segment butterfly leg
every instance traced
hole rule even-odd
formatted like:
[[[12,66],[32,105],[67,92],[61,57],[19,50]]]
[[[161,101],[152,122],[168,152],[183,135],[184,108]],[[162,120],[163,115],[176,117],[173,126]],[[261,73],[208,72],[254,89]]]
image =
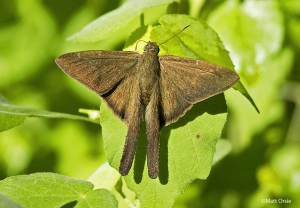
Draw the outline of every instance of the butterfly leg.
[[[153,178],[153,179],[157,177],[158,176],[159,168],[159,132],[160,128],[159,115],[158,105],[159,101],[159,96],[158,83],[154,88],[151,96],[150,101],[146,108],[146,112],[145,116],[146,120],[146,127],[148,143],[147,150],[147,157],[148,173],[149,177]]]
[[[128,127],[128,130],[125,142],[123,153],[120,164],[119,171],[123,176],[128,174],[129,171],[132,165],[134,157],[136,150],[136,143],[139,133],[141,121],[143,115],[142,112],[142,108],[143,110],[140,100],[140,91],[138,86],[137,84],[132,88],[136,88],[132,90],[132,94],[129,101],[128,108],[125,114],[125,119],[127,123]]]

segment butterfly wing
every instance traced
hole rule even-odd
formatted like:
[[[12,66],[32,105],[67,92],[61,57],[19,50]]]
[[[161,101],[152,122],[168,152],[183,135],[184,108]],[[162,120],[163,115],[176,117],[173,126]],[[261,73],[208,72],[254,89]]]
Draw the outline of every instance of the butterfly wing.
[[[89,51],[77,52],[65,54],[57,58],[56,62],[61,69],[69,75],[85,85],[99,94],[106,100],[108,104],[119,117],[123,119],[125,112],[127,103],[130,95],[132,76],[137,67],[138,59],[140,55],[136,52],[114,51],[104,51],[97,50],[93,51]]]
[[[161,56],[159,60],[160,62],[161,74],[160,85],[161,95],[162,119],[166,125],[174,122],[188,110],[194,103],[199,102],[213,96],[223,92],[235,84],[239,80],[239,76],[235,72],[204,61],[172,56]]]

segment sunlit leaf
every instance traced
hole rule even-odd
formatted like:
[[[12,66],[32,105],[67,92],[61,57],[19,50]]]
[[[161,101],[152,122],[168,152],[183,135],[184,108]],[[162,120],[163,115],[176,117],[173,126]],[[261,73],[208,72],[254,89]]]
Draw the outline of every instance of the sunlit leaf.
[[[24,107],[14,105],[2,100],[0,100],[0,131],[3,131],[16,126],[22,124],[27,117],[34,117],[55,118],[59,118],[72,119],[86,121],[96,123],[98,123],[94,120],[90,119],[86,117],[68,114],[62,113],[53,112],[41,110],[32,109]]]
[[[223,139],[219,139],[216,145],[216,149],[213,161],[214,164],[218,162],[224,158],[231,150],[232,147],[231,146],[230,142],[227,142],[229,141]]]
[[[277,53],[281,47],[284,38],[283,17],[279,8],[277,1],[261,1],[257,0],[240,2],[240,1],[233,0],[224,2],[220,7],[213,11],[209,17],[209,24],[218,32],[226,47],[230,52],[231,57],[235,65],[239,71],[243,79],[249,83],[253,83],[259,79],[261,70],[260,65],[273,55]]]
[[[70,37],[70,40],[81,42],[96,42],[101,40],[110,39],[116,34],[119,34],[115,38],[120,40],[124,39],[134,30],[140,25],[140,15],[144,12],[144,23],[147,24],[152,22],[158,19],[161,14],[165,13],[167,5],[177,0],[146,0],[142,1],[138,0],[130,0],[125,2],[122,6],[117,9],[110,12],[100,17],[92,22],[86,26],[79,32]]]
[[[3,208],[20,208],[22,207],[16,204],[16,203],[12,201],[8,198],[5,196],[1,194],[0,195],[0,207]]]
[[[228,106],[231,109],[232,115],[228,125],[228,135],[232,142],[235,150],[240,150],[248,145],[254,135],[261,131],[270,124],[282,118],[284,111],[284,106],[282,102],[280,93],[285,79],[289,73],[293,62],[293,54],[290,49],[286,48],[279,54],[273,57],[262,66],[262,70],[260,73],[260,78],[255,85],[249,87],[261,110],[261,114],[256,114],[254,110],[249,107],[247,101],[242,97],[237,96],[236,92],[230,90],[226,93]]]
[[[160,46],[160,55],[170,54],[185,57],[189,57],[199,59],[201,59],[226,67],[231,70],[235,70],[233,64],[229,56],[228,52],[224,47],[217,33],[215,32],[203,21],[192,18],[186,15],[165,15],[160,18],[159,22],[161,25],[154,27],[149,26],[147,27],[141,27],[130,36],[125,45],[125,50],[134,50],[136,49],[142,53],[144,44],[140,44],[139,40],[149,40],[157,42]],[[255,109],[259,112],[259,110],[254,101],[242,83],[243,82],[239,82],[233,87],[248,99]]]
[[[216,142],[220,135],[226,118],[224,97],[218,96],[196,105],[189,113],[175,124],[162,129],[160,136],[161,140],[160,151],[160,175],[158,180],[149,179],[145,165],[145,133],[139,139],[138,149],[134,166],[125,180],[130,189],[135,191],[142,205],[146,207],[170,207],[176,198],[193,179],[200,178],[204,179],[208,176],[211,166],[215,149]],[[105,146],[106,154],[110,163],[116,168],[118,168],[126,134],[126,127],[124,123],[123,124],[104,103],[101,109],[101,124],[103,128],[103,135]],[[184,146],[184,151],[181,150]]]
[[[116,200],[111,193],[106,190],[102,189],[98,189],[88,193],[87,194],[83,199],[82,198],[79,202],[75,207],[76,208],[117,208],[118,206],[118,204]]]
[[[154,180],[149,178],[145,164],[145,152],[146,145],[145,130],[141,129],[134,166],[125,180],[129,188],[135,192],[143,207],[171,207],[176,197],[182,193],[189,183],[197,178],[204,179],[208,176],[212,163],[217,141],[221,134],[222,129],[226,119],[226,106],[223,94],[209,99],[196,105],[182,118],[176,123],[162,129],[160,135],[161,140],[160,149],[160,172],[159,179]],[[167,15],[160,20],[163,26],[154,27],[151,33],[150,39],[159,43],[164,39],[168,38],[180,30],[188,24],[192,26],[178,36],[184,41],[179,41],[175,37],[160,47],[165,50],[162,54],[168,50],[168,54],[172,54],[197,58],[205,58],[221,65],[232,66],[228,55],[215,33],[211,30],[203,23],[186,16],[178,15]],[[113,167],[118,168],[126,134],[127,129],[126,125],[115,116],[105,103],[101,105],[100,116],[100,120],[106,153],[108,160]],[[203,34],[203,37],[194,39],[199,42],[193,43],[193,39],[195,34]],[[170,23],[165,26],[166,18]],[[148,33],[142,38],[145,39]],[[137,43],[132,43],[132,47]],[[211,45],[215,47],[208,48]]]
[[[226,67],[229,69],[234,70],[234,67],[227,50],[226,50],[217,33],[212,29],[203,21],[195,19],[185,15],[164,15],[159,21],[161,25],[153,29],[151,35],[151,39],[159,43],[161,43],[167,40],[167,38],[172,37],[188,25],[190,25],[186,30],[179,34],[175,37],[160,46],[163,50],[160,54],[170,54],[201,59]],[[247,91],[242,82],[239,82],[233,87],[237,90],[244,96],[245,96],[254,107],[258,111],[259,111],[255,103]]]
[[[88,182],[89,180],[93,184],[96,189],[100,188],[109,190],[116,198],[118,202],[119,207],[122,208],[126,208],[133,207],[137,205],[136,201],[137,201],[135,193],[128,189],[125,182],[122,180],[121,176],[117,170],[116,170],[107,163],[104,163],[89,177]]]
[[[52,173],[35,173],[35,174],[15,176],[10,177],[0,181],[0,192],[22,206],[28,208],[35,208],[39,207],[48,208],[60,207],[71,202],[77,202],[76,208],[89,207],[95,207],[117,208],[117,202],[113,196],[106,190],[93,190],[93,185],[86,181],[74,179],[66,176]],[[88,204],[92,205],[94,206],[88,206]]]

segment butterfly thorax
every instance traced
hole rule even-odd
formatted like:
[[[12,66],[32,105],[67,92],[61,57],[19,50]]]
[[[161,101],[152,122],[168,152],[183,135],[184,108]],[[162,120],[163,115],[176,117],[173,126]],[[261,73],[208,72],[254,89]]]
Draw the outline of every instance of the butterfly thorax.
[[[153,54],[158,55],[159,51],[159,46],[154,42],[149,41],[145,46],[144,49],[144,53]]]
[[[160,69],[158,53],[159,52],[159,48],[156,43],[152,42],[150,42],[145,46],[144,51],[144,53],[140,56],[138,65],[139,83],[141,94],[142,101],[145,106],[149,103],[151,96],[153,92],[153,88],[158,81],[159,79],[159,73]]]

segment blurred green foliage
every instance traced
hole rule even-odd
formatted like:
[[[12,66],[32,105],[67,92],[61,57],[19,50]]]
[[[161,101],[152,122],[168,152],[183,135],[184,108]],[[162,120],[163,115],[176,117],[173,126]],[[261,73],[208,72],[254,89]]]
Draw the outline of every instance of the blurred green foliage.
[[[232,90],[225,94],[229,108],[229,116],[222,137],[231,143],[232,149],[228,156],[216,164],[207,180],[194,182],[175,203],[174,208],[220,207],[224,208],[247,207],[282,207],[287,206],[300,207],[300,81],[300,0],[182,0],[177,3],[173,3],[166,9],[170,13],[184,13],[204,20],[218,33],[241,76],[243,82],[259,107],[261,114],[257,114],[247,100]],[[125,27],[114,35],[120,36],[119,41],[115,38],[92,42],[71,42],[66,39],[79,31],[87,24],[102,15],[117,8],[126,1],[112,0],[0,0],[0,93],[14,104],[60,112],[76,114],[79,108],[99,109],[99,99],[95,94],[63,75],[54,63],[55,57],[64,52],[77,50],[100,49],[121,50],[125,40],[129,34]],[[70,120],[27,119],[24,124],[8,131],[0,133],[0,179],[14,175],[50,171],[86,179],[105,161],[100,128],[92,124]],[[265,203],[265,199],[283,198],[293,200],[289,205]],[[154,22],[163,12],[158,8],[149,22]]]

